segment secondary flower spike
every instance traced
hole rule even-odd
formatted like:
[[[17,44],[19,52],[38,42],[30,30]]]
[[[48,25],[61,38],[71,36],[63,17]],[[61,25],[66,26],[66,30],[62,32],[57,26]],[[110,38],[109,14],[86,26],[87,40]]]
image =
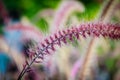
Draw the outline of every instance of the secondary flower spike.
[[[79,12],[84,12],[85,10],[84,5],[81,3],[77,1],[74,1],[70,0],[72,1],[64,0],[61,5],[60,5],[58,9],[55,13],[55,15],[53,19],[53,22],[51,24],[50,31],[53,32],[54,30],[58,30],[63,29],[63,28],[67,21],[69,16],[74,12],[76,11]]]

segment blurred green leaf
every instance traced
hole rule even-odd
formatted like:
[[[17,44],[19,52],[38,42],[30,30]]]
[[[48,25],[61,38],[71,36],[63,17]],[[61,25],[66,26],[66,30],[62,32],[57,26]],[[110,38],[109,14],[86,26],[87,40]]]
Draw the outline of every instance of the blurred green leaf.
[[[81,13],[77,13],[77,17],[78,16],[80,20],[90,21],[96,18],[97,18],[97,16],[99,12],[101,7],[100,6],[101,4],[97,1],[93,0],[89,1],[91,0],[79,0],[84,4],[85,8],[85,12]]]
[[[3,34],[3,28],[0,24],[0,35]]]
[[[99,55],[103,55],[104,51],[103,47],[102,46],[98,46],[97,49],[98,56]]]
[[[106,65],[108,70],[111,71],[115,69],[115,61],[117,61],[113,58],[107,58],[105,62]]]
[[[37,12],[43,9],[48,8],[55,8],[58,4],[60,1],[61,0],[5,0],[3,1],[8,11],[18,10],[22,16],[23,15],[24,15],[31,19]]]
[[[40,20],[35,23],[40,30],[44,32],[48,32],[49,28],[48,24],[45,20],[41,18]]]
[[[114,40],[109,40],[110,48],[111,51],[115,49],[115,46],[116,44]]]

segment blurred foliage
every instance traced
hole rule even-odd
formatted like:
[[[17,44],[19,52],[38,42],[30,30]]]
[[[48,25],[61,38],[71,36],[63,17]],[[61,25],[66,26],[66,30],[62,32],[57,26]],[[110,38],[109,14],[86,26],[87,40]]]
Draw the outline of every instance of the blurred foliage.
[[[112,51],[114,50],[116,46],[115,47],[116,43],[114,40],[109,40],[110,48],[111,52]]]
[[[83,5],[84,3],[85,8],[85,12],[81,13],[79,13],[77,14],[80,20],[82,20],[89,21],[94,19],[97,18],[98,12],[100,11],[101,5],[100,7],[101,3],[97,0],[90,0],[92,1],[88,0],[79,0],[82,1]]]
[[[115,63],[116,65],[116,59],[114,58],[107,58],[105,62],[106,66],[109,71],[114,71],[114,70],[116,66]]]
[[[20,18],[22,16],[26,16],[31,20],[36,14],[37,13],[40,11],[42,11],[44,9],[50,8],[54,9],[57,8],[58,4],[59,6],[60,0],[4,0],[4,3],[11,17],[16,18]],[[90,0],[92,1],[86,0],[78,0],[81,2],[85,5],[85,12],[83,13],[76,13],[79,19],[82,20],[86,20],[88,21],[93,19],[97,17],[96,16],[100,8],[100,3],[96,0]],[[43,19],[38,20],[36,23],[34,23],[41,31],[46,32],[48,31],[49,27],[48,23]]]
[[[0,21],[0,35],[3,34],[3,24],[1,18]]]
[[[30,18],[34,16],[34,14],[38,13],[36,12],[43,10],[41,9],[50,8],[56,8],[57,6],[60,2],[60,0],[4,0],[4,4],[5,4],[9,12],[13,11],[17,11],[20,15],[24,15]],[[83,19],[83,18],[87,18],[85,19],[89,20],[93,19],[96,15],[96,14],[98,11],[100,7],[100,3],[96,0],[90,0],[92,1],[86,0],[80,0],[78,1],[82,1],[86,8],[86,11],[84,13],[80,14],[79,13],[79,17]]]
[[[3,34],[3,29],[0,24],[0,35]]]
[[[40,20],[35,23],[41,31],[46,32],[50,31],[49,30],[49,26],[47,22],[46,23],[45,19],[41,18]]]
[[[55,8],[60,1],[58,0],[4,0],[4,4],[5,4],[9,12],[14,11],[19,11],[17,12],[21,14],[19,15],[24,15],[30,18],[32,18],[34,15],[35,14],[39,11],[43,10],[41,9],[50,8]]]
[[[120,22],[119,18],[114,16],[112,18],[113,23],[114,22]]]
[[[104,50],[102,46],[99,45],[97,48],[97,51],[98,55],[103,55],[104,54]]]

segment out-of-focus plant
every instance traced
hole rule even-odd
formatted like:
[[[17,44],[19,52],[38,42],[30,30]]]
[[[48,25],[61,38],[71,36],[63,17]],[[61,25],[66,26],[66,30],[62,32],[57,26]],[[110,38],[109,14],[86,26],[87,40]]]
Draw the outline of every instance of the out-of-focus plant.
[[[69,16],[70,16],[71,13],[76,12],[83,12],[84,11],[84,7],[80,2],[74,1],[63,1],[63,3],[61,3],[61,4],[58,10],[57,10],[55,15],[53,19],[53,23],[52,21],[51,25],[50,29],[51,28],[50,30],[52,31],[53,29],[53,31],[59,29],[57,28],[62,29],[63,25],[64,27],[66,22],[67,21]]]

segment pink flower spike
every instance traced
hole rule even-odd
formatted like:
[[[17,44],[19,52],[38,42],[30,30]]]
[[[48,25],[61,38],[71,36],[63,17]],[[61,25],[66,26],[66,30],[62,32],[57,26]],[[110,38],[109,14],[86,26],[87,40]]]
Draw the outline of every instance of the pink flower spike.
[[[23,63],[23,68],[27,67],[26,66],[26,62],[24,65]]]
[[[43,54],[42,56],[39,56],[38,58],[43,60],[44,58]]]
[[[54,41],[52,37],[50,36],[51,43],[53,41]]]
[[[27,60],[26,61],[26,65],[28,65],[24,68],[27,69],[34,63],[32,62],[36,62],[40,63],[42,61],[37,61],[37,59],[43,60],[41,59],[45,58],[42,56],[50,54],[50,51],[49,50],[55,51],[55,50],[54,46],[57,45],[61,45],[61,41],[62,42],[66,44],[68,41],[66,40],[70,40],[75,36],[77,40],[79,37],[80,36],[84,38],[88,37],[85,35],[90,34],[92,35],[89,35],[93,37],[97,37],[101,36],[105,38],[107,37],[108,38],[116,40],[120,39],[120,25],[116,25],[108,23],[109,24],[101,23],[91,23],[87,24],[89,23],[83,23],[85,24],[81,24],[77,27],[79,28],[73,28],[61,31],[63,32],[62,36],[60,36],[61,34],[60,32],[59,35],[57,35],[58,31],[54,36],[54,40],[51,36],[50,39],[45,40],[45,41],[44,40],[42,44],[41,42],[41,46],[43,47],[39,47],[42,49],[39,49],[37,55],[33,56],[32,60],[29,61],[29,64]],[[51,40],[51,42],[52,43],[48,44],[45,45],[45,42],[49,43],[48,42],[50,41],[46,41],[49,40]]]
[[[44,49],[45,45],[42,43],[41,44],[41,45]]]
[[[85,32],[83,30],[82,35],[85,39],[86,37]]]
[[[59,32],[58,32],[60,36],[63,36],[60,30]]]
[[[27,60],[25,61],[26,65],[30,65],[29,64]]]
[[[32,59],[33,55],[31,54],[29,54],[30,59]]]
[[[79,34],[77,32],[76,35],[77,39],[79,39]]]
[[[67,33],[70,33],[70,29],[69,30],[68,28]]]
[[[61,31],[65,34],[66,34],[66,31],[65,30]]]
[[[59,39],[57,44],[60,46],[61,46],[61,41]]]
[[[35,60],[35,63],[40,63],[42,61]]]
[[[65,36],[62,40],[66,45],[67,42]]]
[[[69,36],[69,40],[73,41],[73,35],[72,32]]]
[[[54,52],[55,50],[54,45],[51,45],[51,48]]]
[[[45,39],[46,44],[47,44],[51,43],[47,40],[49,39]]]
[[[56,39],[58,38],[57,34],[54,35]]]
[[[45,50],[46,53],[50,54],[50,51],[49,53],[48,49]]]

